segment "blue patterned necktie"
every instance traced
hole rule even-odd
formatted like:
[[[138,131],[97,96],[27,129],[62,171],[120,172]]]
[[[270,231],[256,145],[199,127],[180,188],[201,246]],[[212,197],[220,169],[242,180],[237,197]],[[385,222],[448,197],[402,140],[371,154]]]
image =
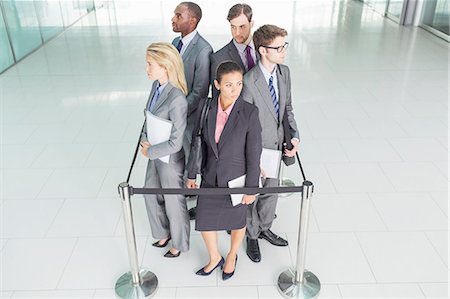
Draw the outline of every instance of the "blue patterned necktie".
[[[153,110],[158,100],[160,95],[160,91],[159,89],[161,85],[158,82],[156,89],[156,90],[152,98],[149,109],[147,109],[151,112],[153,112]]]
[[[178,52],[181,53],[181,51],[183,44],[182,39],[180,39],[176,48],[177,48]]]
[[[271,95],[272,99],[272,101],[277,118],[279,118],[279,101],[278,101],[274,86],[273,85],[273,76],[271,76],[269,80],[269,91]]]

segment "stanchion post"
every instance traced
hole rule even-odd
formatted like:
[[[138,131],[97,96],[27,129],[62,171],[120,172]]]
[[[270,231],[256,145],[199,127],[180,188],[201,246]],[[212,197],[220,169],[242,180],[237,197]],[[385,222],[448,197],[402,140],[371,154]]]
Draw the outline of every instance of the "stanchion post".
[[[157,288],[158,282],[156,275],[148,270],[142,269],[140,271],[139,266],[135,234],[133,222],[132,210],[130,198],[130,190],[131,188],[127,182],[119,184],[118,188],[122,204],[124,222],[130,266],[130,271],[122,275],[117,281],[115,287],[115,291],[118,298],[127,299],[150,298],[155,294]]]
[[[300,212],[298,241],[297,254],[296,269],[289,269],[281,273],[278,278],[278,290],[284,298],[301,298],[305,299],[316,298],[320,291],[320,280],[311,272],[305,270],[306,245],[308,229],[310,202],[313,190],[313,184],[309,181],[304,181],[303,183],[302,198]]]
[[[284,170],[285,166],[283,165],[283,161],[281,161],[280,166],[280,176],[279,174],[280,186],[283,187],[290,187],[295,186],[295,183],[290,179],[286,177],[284,177]],[[281,193],[277,195],[279,196],[277,197],[283,198],[288,197],[292,195],[292,193]]]

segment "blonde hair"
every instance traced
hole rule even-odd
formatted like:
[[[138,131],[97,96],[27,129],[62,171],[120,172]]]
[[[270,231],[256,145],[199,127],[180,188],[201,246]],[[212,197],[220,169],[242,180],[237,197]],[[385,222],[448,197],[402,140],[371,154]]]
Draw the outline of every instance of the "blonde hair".
[[[171,84],[175,87],[179,89],[186,95],[188,94],[188,90],[186,81],[184,73],[184,68],[182,59],[178,51],[172,44],[163,42],[159,42],[150,44],[147,48],[147,55],[156,61],[159,65],[167,70],[168,78]]]

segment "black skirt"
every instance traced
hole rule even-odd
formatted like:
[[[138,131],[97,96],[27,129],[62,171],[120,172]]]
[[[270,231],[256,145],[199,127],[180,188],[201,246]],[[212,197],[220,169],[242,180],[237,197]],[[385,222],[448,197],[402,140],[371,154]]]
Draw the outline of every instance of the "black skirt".
[[[218,195],[214,196],[208,195],[199,195],[197,202],[195,230],[200,231],[209,231],[232,230],[241,229],[246,226],[246,220],[248,205],[239,204],[235,206],[233,206],[229,195]],[[212,187],[206,184],[202,184],[202,187],[210,188]]]

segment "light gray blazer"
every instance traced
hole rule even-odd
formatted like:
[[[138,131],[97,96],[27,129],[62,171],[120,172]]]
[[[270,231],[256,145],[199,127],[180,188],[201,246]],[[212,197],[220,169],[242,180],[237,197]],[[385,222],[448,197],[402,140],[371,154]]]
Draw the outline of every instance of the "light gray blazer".
[[[165,142],[156,145],[152,145],[148,150],[149,159],[153,160],[170,154],[170,158],[169,163],[175,162],[184,157],[184,153],[182,149],[183,141],[183,136],[185,131],[187,119],[186,117],[187,113],[187,103],[186,98],[182,91],[174,87],[169,81],[167,85],[163,90],[153,110],[153,114],[161,118],[169,120],[173,123],[171,134],[169,140]],[[152,98],[156,90],[157,82],[156,80],[153,84],[148,101],[151,101]],[[147,140],[147,134],[146,125],[145,123],[143,133],[140,140]],[[148,107],[148,102],[147,103],[146,107]]]
[[[285,110],[286,110],[290,125],[292,138],[299,138],[298,128],[293,113],[291,91],[291,81],[289,69],[286,65],[278,65],[277,72],[278,85],[279,91],[280,119],[278,120],[275,113],[268,85],[258,64],[244,75],[244,85],[242,95],[244,100],[257,106],[259,110],[259,117],[262,128],[262,146],[265,148],[281,150],[284,137],[284,131],[282,123]]]
[[[187,115],[190,116],[195,112],[199,104],[200,100],[206,98],[208,94],[210,81],[209,75],[210,69],[210,56],[213,51],[213,49],[209,43],[197,32],[197,33],[189,44],[182,56],[186,81],[188,89],[188,94],[186,98],[188,103],[188,110]],[[181,37],[177,37],[171,43],[176,47]]]

